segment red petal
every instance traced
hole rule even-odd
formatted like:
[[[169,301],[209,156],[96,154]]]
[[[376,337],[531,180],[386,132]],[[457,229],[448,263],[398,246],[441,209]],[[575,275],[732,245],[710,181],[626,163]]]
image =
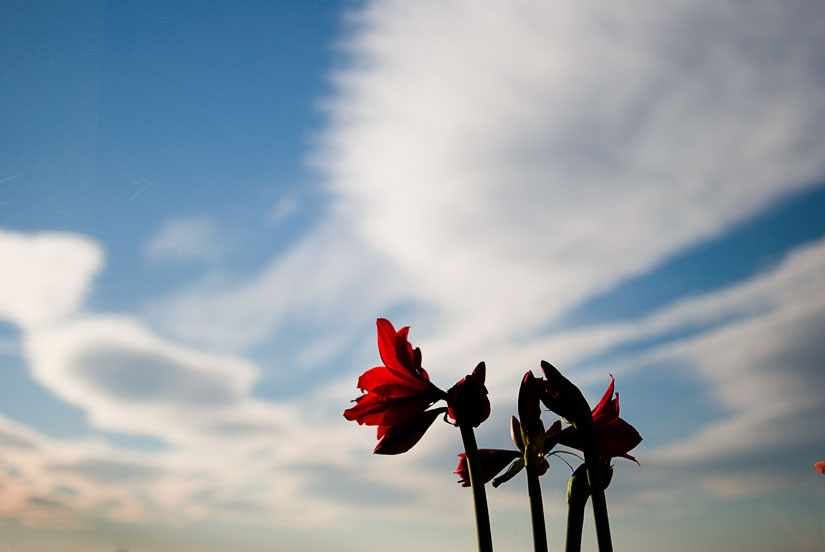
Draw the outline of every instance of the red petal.
[[[357,387],[368,391],[383,393],[376,390],[378,388],[387,385],[398,386],[397,392],[401,392],[400,387],[406,388],[411,391],[402,394],[408,395],[430,390],[433,386],[428,382],[407,376],[403,376],[385,366],[381,366],[370,369],[360,376]]]
[[[614,379],[611,374],[611,383],[597,406],[592,411],[594,420],[604,417],[609,421],[618,418],[619,414],[618,409],[618,400],[612,400],[614,392]]]
[[[371,393],[356,399],[357,404],[344,412],[344,417],[351,421],[356,421],[360,424],[373,425],[393,425],[404,421],[429,407],[434,401],[429,396],[417,396],[398,398],[389,398]]]
[[[481,465],[482,477],[485,484],[490,481],[499,473],[511,462],[522,455],[520,452],[507,450],[495,449],[478,449],[479,459]],[[463,487],[470,487],[469,469],[466,460],[466,454],[459,454],[460,460],[459,464],[455,472],[460,478],[460,482]]]
[[[385,366],[402,374],[406,372],[399,362],[396,353],[396,340],[398,335],[393,326],[387,319],[382,318],[377,320],[377,337],[379,353]]]
[[[392,324],[387,320],[382,318],[377,320],[377,330],[379,352],[382,360],[387,368],[403,378],[421,381],[429,381],[429,376],[420,368],[421,354],[419,349],[415,353],[407,340],[408,327],[404,327],[400,331],[396,332]]]
[[[561,431],[556,435],[557,442],[565,446],[579,450],[582,450],[582,446],[581,441],[577,432],[572,426],[568,426]]]
[[[405,369],[414,374],[416,371],[416,367],[414,363],[414,353],[412,345],[409,343],[408,338],[409,327],[404,327],[396,334],[395,345],[396,357],[398,361]]]
[[[418,442],[437,417],[444,412],[441,408],[424,412],[402,423],[385,428],[378,428],[383,436],[373,452],[379,454],[390,455],[399,454],[407,451]]]
[[[642,441],[642,438],[636,429],[630,424],[621,418],[617,418],[610,423],[604,426],[596,426],[596,441],[600,455],[607,458],[620,456],[625,457],[626,453],[634,448]]]

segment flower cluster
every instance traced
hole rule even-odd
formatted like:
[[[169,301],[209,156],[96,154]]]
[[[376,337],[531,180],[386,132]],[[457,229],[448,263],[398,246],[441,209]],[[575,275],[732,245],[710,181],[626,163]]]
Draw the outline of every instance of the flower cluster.
[[[383,364],[362,373],[357,384],[362,393],[344,413],[345,418],[363,425],[377,426],[378,443],[373,452],[380,454],[399,454],[407,451],[417,443],[438,417],[460,428],[465,451],[455,472],[463,486],[472,487],[480,552],[492,552],[492,539],[484,485],[490,481],[496,486],[512,478],[522,470],[526,471],[535,552],[547,552],[546,537],[539,477],[548,471],[548,457],[558,444],[583,451],[584,463],[575,470],[568,486],[568,507],[567,550],[579,550],[585,502],[592,502],[598,545],[603,552],[612,552],[604,491],[613,476],[611,458],[622,457],[637,462],[629,452],[643,440],[634,427],[619,417],[619,405],[613,377],[599,403],[591,410],[580,390],[547,361],[540,362],[544,377],[537,379],[530,370],[522,378],[517,401],[518,417],[512,417],[510,431],[516,450],[478,449],[473,430],[490,416],[490,403],[485,385],[486,367],[484,362],[446,391],[433,384],[423,367],[421,351],[408,341],[409,327],[404,327],[397,331],[387,319],[377,319],[378,350]],[[541,418],[543,405],[560,417],[546,429]],[[816,469],[825,473],[825,463],[817,463]],[[447,406],[435,406],[444,400]],[[563,429],[562,420],[570,424]]]
[[[623,457],[638,463],[636,459],[628,453],[641,442],[642,438],[634,427],[619,416],[618,392],[614,394],[614,380],[611,375],[611,382],[597,406],[591,411],[579,389],[563,376],[550,364],[543,361],[541,365],[546,379],[538,379],[529,371],[522,379],[518,399],[519,418],[512,418],[511,436],[518,450],[480,449],[482,468],[485,483],[493,480],[493,485],[497,486],[513,477],[531,460],[537,462],[540,475],[547,470],[546,455],[558,444],[582,451],[583,447],[581,432],[575,425],[592,424],[598,455],[606,463],[614,457]],[[572,424],[562,430],[561,421],[556,421],[545,431],[540,418],[540,402]],[[462,486],[469,486],[466,458],[462,453],[456,473]],[[509,469],[501,477],[495,478],[509,464]]]

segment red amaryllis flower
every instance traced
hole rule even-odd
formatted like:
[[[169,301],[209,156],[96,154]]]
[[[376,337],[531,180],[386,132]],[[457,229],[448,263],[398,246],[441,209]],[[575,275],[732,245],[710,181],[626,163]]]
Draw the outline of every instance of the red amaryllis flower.
[[[592,411],[593,424],[597,449],[600,457],[607,459],[615,457],[623,457],[638,463],[636,459],[627,453],[641,442],[642,438],[634,427],[619,417],[618,393],[614,393],[614,380],[611,374],[611,383],[599,403]],[[582,450],[581,442],[578,433],[573,426],[564,429],[557,436],[558,443],[577,449]]]
[[[467,376],[451,389],[452,402],[444,391],[432,384],[427,373],[421,366],[421,352],[419,348],[414,349],[407,339],[409,328],[405,327],[397,331],[387,319],[377,319],[378,349],[384,365],[373,368],[362,374],[358,381],[358,387],[365,393],[353,401],[357,404],[344,412],[344,418],[362,424],[378,426],[377,435],[379,442],[374,451],[379,454],[397,454],[405,452],[417,443],[438,416],[446,412],[448,408],[428,409],[437,401],[446,398],[456,424],[468,423],[478,425],[489,415],[489,403],[484,385],[484,363],[480,364],[472,374]]]
[[[820,461],[822,462],[818,462],[814,465],[814,469],[823,474],[825,474],[825,461]]]

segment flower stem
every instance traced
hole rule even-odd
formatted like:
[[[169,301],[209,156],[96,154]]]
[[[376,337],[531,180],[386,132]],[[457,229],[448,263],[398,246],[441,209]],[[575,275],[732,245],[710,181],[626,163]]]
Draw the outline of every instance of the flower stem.
[[[583,463],[573,474],[570,479],[568,486],[567,500],[568,504],[568,512],[565,543],[565,552],[580,552],[584,518],[585,507],[590,493],[586,478],[586,467]]]
[[[535,462],[530,462],[526,467],[532,526],[534,547],[535,552],[547,552],[547,542],[545,521],[543,511],[543,507],[539,476]]]
[[[601,461],[598,455],[595,442],[595,434],[591,420],[590,423],[579,424],[577,428],[580,432],[582,440],[584,457],[587,468],[587,477],[590,490],[597,536],[598,547],[600,552],[613,552],[607,508],[602,477]]]
[[[580,552],[585,509],[586,501],[584,502],[571,502],[568,506],[568,511],[565,546],[565,552]]]
[[[493,550],[489,515],[486,496],[477,445],[472,427],[466,426],[459,426],[465,450],[474,502],[479,552],[489,552]]]

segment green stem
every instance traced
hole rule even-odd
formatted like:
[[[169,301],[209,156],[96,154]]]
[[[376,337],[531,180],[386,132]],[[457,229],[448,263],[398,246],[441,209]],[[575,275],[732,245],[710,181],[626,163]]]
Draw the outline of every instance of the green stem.
[[[585,507],[589,496],[589,488],[586,482],[586,469],[583,464],[571,477],[568,487],[568,512],[565,543],[565,552],[580,552],[584,518]]]
[[[531,462],[526,467],[528,487],[533,536],[534,548],[535,552],[547,552],[547,542],[546,531],[541,491],[539,477],[535,462]]]
[[[568,506],[568,513],[565,546],[565,552],[580,552],[585,508],[587,502],[571,502]]]
[[[613,552],[607,508],[601,471],[601,462],[596,449],[595,438],[592,422],[588,424],[579,424],[587,426],[578,428],[582,440],[584,457],[587,468],[587,476],[590,489],[599,550],[601,552]]]
[[[493,552],[489,515],[486,496],[477,445],[472,427],[459,426],[464,446],[473,495],[475,511],[479,552]]]

